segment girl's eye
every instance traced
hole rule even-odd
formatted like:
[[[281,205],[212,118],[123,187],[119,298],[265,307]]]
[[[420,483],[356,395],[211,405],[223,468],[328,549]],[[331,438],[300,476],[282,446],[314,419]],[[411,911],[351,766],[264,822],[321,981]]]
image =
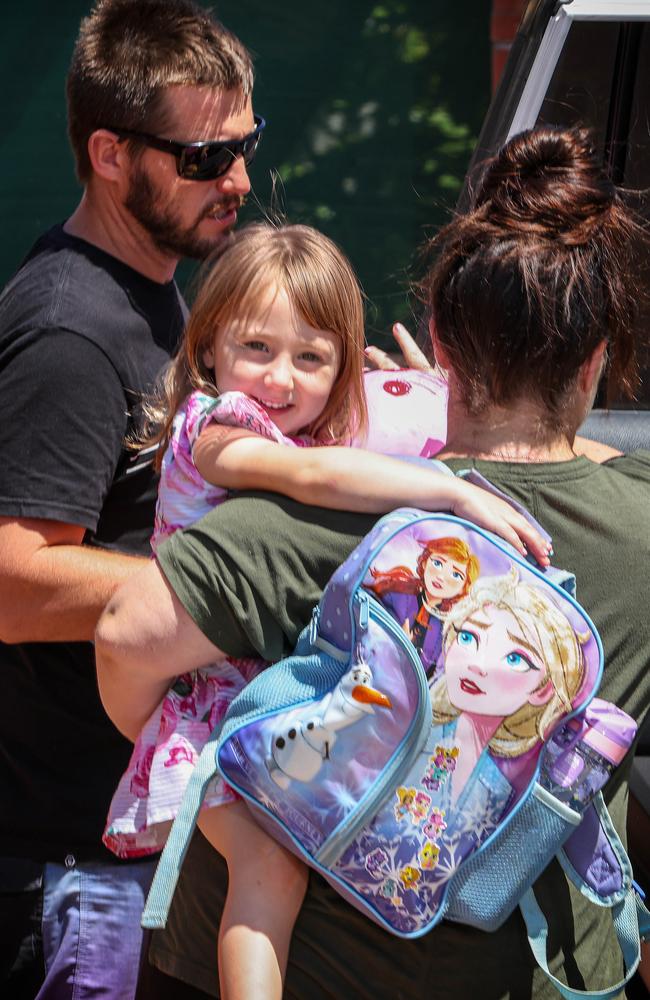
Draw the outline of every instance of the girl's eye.
[[[454,579],[463,582],[464,580],[464,575],[458,571],[453,571],[452,575]]]
[[[478,638],[474,633],[468,630],[462,629],[457,631],[457,641],[459,646],[463,646],[467,649],[472,647],[473,644],[478,649]]]
[[[436,558],[432,559],[432,563],[435,568],[438,569],[442,568],[442,561]]]
[[[305,351],[300,356],[301,360],[306,361],[310,363],[321,363],[323,359],[317,353],[309,351]]]
[[[518,672],[526,672],[529,670],[534,670],[538,671],[540,668],[533,663],[526,655],[518,651],[511,651],[505,658],[506,664],[512,669]]]
[[[264,352],[268,352],[268,346],[264,342],[255,340],[251,340],[243,343],[244,348],[248,350]]]

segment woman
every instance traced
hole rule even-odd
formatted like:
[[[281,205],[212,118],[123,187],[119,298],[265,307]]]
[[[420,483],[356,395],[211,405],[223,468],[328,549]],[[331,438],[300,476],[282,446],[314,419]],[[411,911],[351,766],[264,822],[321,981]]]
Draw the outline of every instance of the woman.
[[[600,632],[605,652],[605,671],[600,693],[640,721],[650,701],[650,626],[647,611],[647,568],[650,555],[650,452],[639,452],[597,464],[577,453],[576,433],[592,405],[602,373],[607,370],[607,393],[631,396],[637,375],[633,320],[640,293],[633,247],[643,236],[616,189],[604,173],[588,133],[540,128],[513,138],[487,166],[470,211],[454,219],[433,241],[434,263],[422,287],[431,313],[430,328],[436,360],[447,371],[449,391],[448,438],[440,457],[455,471],[472,466],[498,487],[525,505],[553,536],[556,564],[575,572],[579,599]],[[560,868],[550,865],[534,889],[557,931],[549,959],[552,971],[585,989],[611,984],[622,978],[621,957],[613,938],[610,918],[570,891]],[[625,829],[627,785],[621,773],[604,795],[619,833]],[[503,953],[515,946],[522,927],[516,913],[496,934],[493,946]],[[497,972],[482,984],[485,996],[501,995]],[[530,995],[543,996],[545,988],[535,983]]]

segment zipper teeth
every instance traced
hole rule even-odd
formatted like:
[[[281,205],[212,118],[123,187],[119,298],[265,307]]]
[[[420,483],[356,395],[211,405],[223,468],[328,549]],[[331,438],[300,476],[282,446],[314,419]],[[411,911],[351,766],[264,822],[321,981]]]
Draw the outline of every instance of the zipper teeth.
[[[393,757],[386,766],[381,776],[377,778],[371,788],[343,821],[329,836],[314,855],[314,859],[324,866],[331,867],[353,840],[369,819],[375,815],[388,788],[399,782],[402,775],[407,773],[413,761],[420,751],[423,729],[425,737],[429,729],[428,723],[424,726],[429,702],[427,681],[416,651],[391,616],[370,596],[364,593],[361,601],[367,601],[371,618],[384,625],[405,652],[413,668],[418,684],[419,698],[417,710]]]

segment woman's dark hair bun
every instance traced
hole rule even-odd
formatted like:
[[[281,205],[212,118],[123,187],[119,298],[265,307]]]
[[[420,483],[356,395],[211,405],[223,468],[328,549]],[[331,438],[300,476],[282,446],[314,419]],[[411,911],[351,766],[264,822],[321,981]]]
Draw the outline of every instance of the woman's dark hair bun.
[[[601,163],[589,133],[581,129],[563,130],[546,127],[524,132],[510,140],[487,166],[475,198],[475,209],[483,206],[492,224],[561,241],[569,245],[578,245],[588,240],[596,228],[606,221],[616,198],[615,187],[602,171]]]
[[[604,168],[589,131],[542,127],[515,136],[486,164],[470,210],[456,215],[429,244],[436,260],[422,286],[435,325],[438,344],[443,349],[468,412],[478,414],[490,406],[506,407],[518,397],[541,401],[548,424],[561,425],[580,367],[604,341],[608,347],[607,393],[631,395],[637,380],[635,317],[641,297],[640,266],[648,244],[644,227],[626,204],[626,195],[616,189]]]

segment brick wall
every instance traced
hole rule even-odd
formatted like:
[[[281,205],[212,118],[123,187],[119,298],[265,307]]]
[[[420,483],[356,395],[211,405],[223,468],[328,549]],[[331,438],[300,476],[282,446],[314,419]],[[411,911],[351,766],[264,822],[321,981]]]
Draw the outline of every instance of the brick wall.
[[[518,26],[528,0],[492,0],[492,10],[490,28],[490,35],[492,47],[492,87],[493,93],[501,76],[512,42],[516,34]]]

